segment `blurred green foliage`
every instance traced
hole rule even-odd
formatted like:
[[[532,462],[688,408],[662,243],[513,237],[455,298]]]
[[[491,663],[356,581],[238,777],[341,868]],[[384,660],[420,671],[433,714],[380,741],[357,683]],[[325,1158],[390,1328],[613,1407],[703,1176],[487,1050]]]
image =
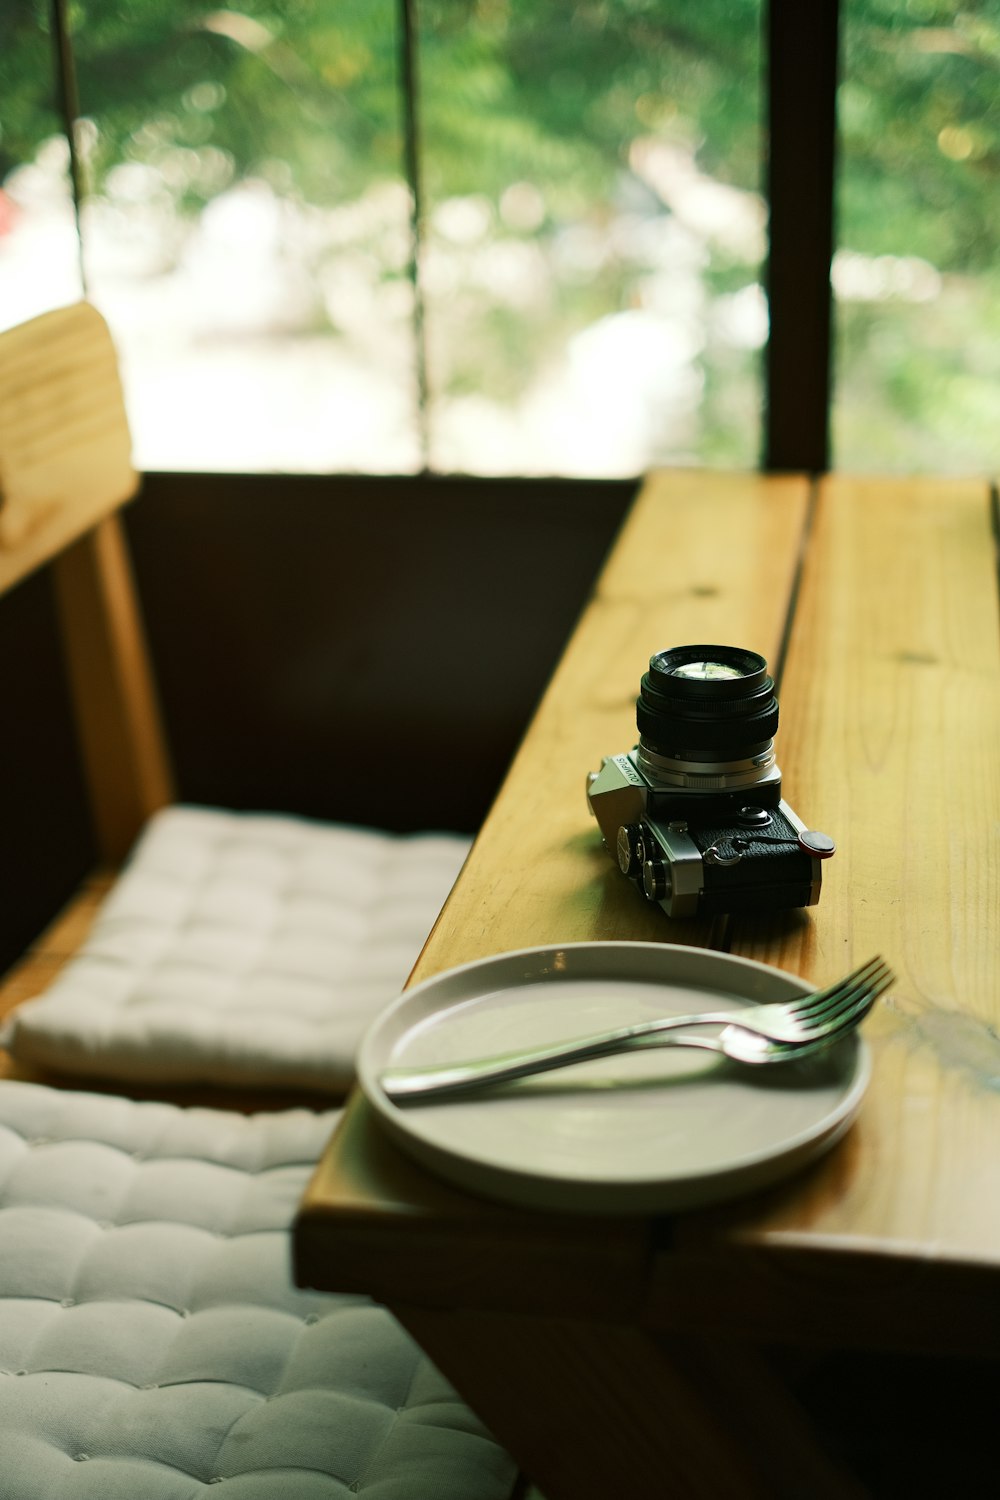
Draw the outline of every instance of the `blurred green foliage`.
[[[1000,281],[996,200],[1000,167],[1000,0],[844,0],[838,222],[840,244],[869,257],[917,257],[947,275],[941,296],[920,302],[891,295],[842,301],[837,340],[837,461],[948,466],[996,448],[984,390],[999,377]],[[644,137],[685,149],[705,176],[748,192],[760,191],[763,158],[760,0],[414,0],[419,27],[421,170],[429,221],[439,204],[463,195],[487,202],[499,234],[536,245],[581,221],[603,232],[617,213],[664,213],[629,166],[633,142]],[[236,0],[232,9],[197,0],[68,0],[81,112],[93,125],[80,139],[88,192],[100,196],[122,163],[153,166],[179,215],[192,215],[230,182],[263,177],[281,194],[320,208],[351,203],[378,181],[400,181],[404,174],[397,0]],[[484,380],[499,399],[513,399],[524,369],[536,369],[573,330],[635,300],[636,268],[607,253],[588,273],[564,276],[544,308],[527,312],[467,294],[453,304],[470,331],[438,361],[443,388],[463,393]],[[51,0],[7,0],[0,10],[0,182],[61,127],[52,81]],[[710,347],[702,357],[705,410],[698,456],[709,461],[754,460],[744,435],[756,420],[759,380],[754,351]],[[760,265],[716,246],[703,276],[711,297],[733,292],[760,278]],[[540,208],[527,224],[500,220],[504,192],[525,182],[537,189]],[[398,256],[383,275],[399,276]]]
[[[702,170],[719,180],[754,188],[760,176],[758,3],[751,0],[467,0],[422,0],[418,7],[426,177],[431,195],[478,192],[493,196],[528,173],[560,193],[592,202],[611,190],[631,138],[647,129],[693,137]],[[69,10],[82,112],[100,127],[90,167],[95,191],[111,164],[149,153],[157,142],[198,149],[210,144],[230,157],[237,178],[283,161],[301,195],[310,202],[342,201],[380,173],[393,176],[401,171],[397,0],[243,0],[232,10],[193,0],[71,0]],[[841,151],[851,170],[841,181],[839,216],[844,242],[870,253],[918,254],[940,266],[978,268],[996,260],[995,191],[1000,170],[1000,5],[997,0],[847,0],[840,111]],[[30,157],[40,141],[60,128],[52,81],[50,0],[9,0],[0,11],[0,177]]]
[[[701,0],[697,6],[638,0],[424,0],[417,6],[422,92],[419,111],[430,148],[425,165],[430,185],[438,191],[495,193],[528,171],[590,198],[607,186],[631,136],[672,119],[700,139],[703,169],[723,179],[755,186],[759,174],[757,0]],[[100,152],[92,163],[94,188],[100,188],[103,168],[148,149],[150,121],[178,146],[215,146],[231,156],[238,177],[277,159],[290,165],[297,189],[311,202],[339,201],[377,173],[401,170],[397,0],[242,0],[234,10],[190,0],[71,0],[69,13],[82,113],[100,126]],[[47,53],[50,0],[10,0],[0,14],[1,175],[26,158],[56,123]],[[223,91],[208,111],[198,105],[196,89],[207,82]]]
[[[398,171],[399,145],[395,67],[394,0],[291,0],[243,0],[232,10],[192,0],[71,0],[68,13],[81,113],[97,125],[94,148],[87,161],[91,191],[101,191],[107,170],[120,161],[155,159],[164,148],[217,149],[229,158],[237,178],[282,161],[303,196],[319,202],[361,190],[373,170]],[[0,14],[0,176],[27,158],[53,127],[51,64],[45,45],[50,28],[48,0],[13,0]]]
[[[1000,0],[846,0],[839,111],[840,153],[838,224],[840,243],[873,257],[918,257],[942,273],[937,293],[921,301],[888,295],[865,301],[841,300],[837,321],[833,451],[839,466],[995,472],[1000,466],[1000,217],[996,206],[1000,181]]]
[[[843,77],[839,103],[841,173],[838,217],[842,242],[870,254],[918,255],[940,268],[975,270],[996,265],[998,246],[997,188],[1000,181],[1000,3],[996,0],[905,0],[848,0],[844,26]]]

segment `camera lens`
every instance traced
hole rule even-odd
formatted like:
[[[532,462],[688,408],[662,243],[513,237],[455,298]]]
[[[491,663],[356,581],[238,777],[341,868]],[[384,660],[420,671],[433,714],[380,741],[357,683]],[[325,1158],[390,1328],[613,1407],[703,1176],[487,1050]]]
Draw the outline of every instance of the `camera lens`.
[[[704,644],[671,648],[653,656],[642,678],[636,718],[640,735],[639,758],[644,770],[654,778],[705,789],[748,784],[766,774],[773,765],[773,739],[778,723],[778,706],[765,658],[754,652],[736,647]]]

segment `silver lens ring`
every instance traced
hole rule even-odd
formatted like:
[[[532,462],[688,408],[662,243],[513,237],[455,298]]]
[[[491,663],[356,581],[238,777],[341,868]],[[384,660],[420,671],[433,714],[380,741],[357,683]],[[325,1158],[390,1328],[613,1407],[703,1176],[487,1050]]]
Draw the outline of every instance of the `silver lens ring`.
[[[772,741],[759,753],[750,758],[729,761],[711,760],[690,760],[677,756],[667,756],[653,749],[640,739],[636,754],[636,760],[641,771],[654,783],[704,791],[733,790],[754,786],[773,774],[775,767],[775,755]]]

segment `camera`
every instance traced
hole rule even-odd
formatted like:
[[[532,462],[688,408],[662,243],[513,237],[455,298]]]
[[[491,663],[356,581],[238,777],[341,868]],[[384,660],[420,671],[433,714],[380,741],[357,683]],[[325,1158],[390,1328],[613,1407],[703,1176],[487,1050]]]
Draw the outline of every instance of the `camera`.
[[[832,838],[808,828],[781,796],[781,774],[775,760],[774,738],[778,723],[778,704],[765,657],[738,647],[700,644],[669,648],[653,656],[642,679],[636,709],[639,744],[628,753],[604,758],[601,769],[588,776],[588,803],[602,833],[605,847],[614,854],[622,872],[671,917],[763,912],[808,906],[819,901],[823,861],[835,852]]]

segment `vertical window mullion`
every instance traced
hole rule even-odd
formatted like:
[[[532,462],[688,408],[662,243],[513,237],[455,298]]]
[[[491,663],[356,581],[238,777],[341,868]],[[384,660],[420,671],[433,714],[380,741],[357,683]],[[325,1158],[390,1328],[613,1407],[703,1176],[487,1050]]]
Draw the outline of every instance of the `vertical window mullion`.
[[[82,242],[81,211],[83,196],[83,185],[77,143],[77,123],[79,116],[79,107],[73,51],[68,25],[66,0],[51,0],[51,16],[54,75],[59,107],[68,144],[70,178],[73,197],[81,286],[86,297],[87,285]]]
[[[416,420],[422,470],[429,469],[429,399],[427,373],[425,315],[421,275],[423,228],[423,199],[422,195],[418,47],[417,0],[399,0],[400,66],[404,144],[404,166],[411,202],[409,273],[413,297],[412,327],[414,344]]]
[[[765,356],[765,409],[764,464],[767,469],[821,472],[829,467],[832,299],[830,273],[834,239],[836,96],[838,69],[838,0],[770,0],[768,15],[768,92],[767,189],[771,215],[767,279],[771,328]]]

